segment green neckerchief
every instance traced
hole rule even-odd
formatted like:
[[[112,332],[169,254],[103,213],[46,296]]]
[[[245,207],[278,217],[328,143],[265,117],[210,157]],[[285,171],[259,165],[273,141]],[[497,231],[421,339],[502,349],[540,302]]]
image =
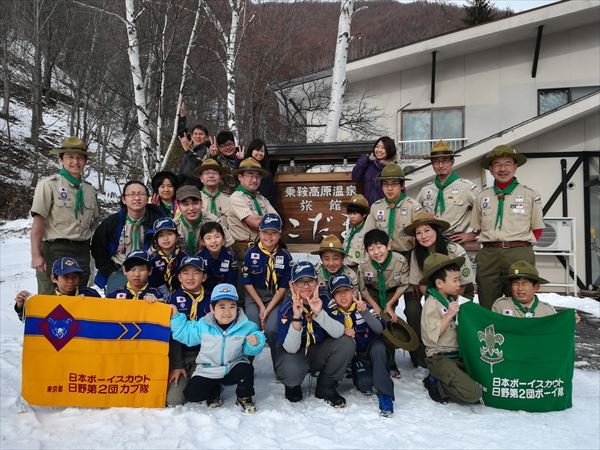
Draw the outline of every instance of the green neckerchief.
[[[405,192],[401,192],[399,198],[393,202],[386,201],[388,205],[389,210],[388,227],[388,235],[390,238],[390,242],[393,238],[394,231],[395,225],[395,221],[396,215],[395,210],[401,201],[408,197]]]
[[[263,212],[257,199],[257,193],[255,192],[251,192],[239,184],[236,189],[236,191],[239,191],[248,196],[252,199],[258,215],[261,216],[263,215]]]
[[[196,231],[201,224],[202,220],[202,213],[199,217],[193,224],[188,223],[185,218],[181,215],[181,221],[184,226],[187,230],[187,244],[186,246],[189,254],[191,255],[196,254],[197,250],[196,245]]]
[[[524,307],[522,304],[513,297],[511,297],[512,300],[515,306],[528,318],[534,317],[535,313],[535,311],[539,303],[539,299],[538,298],[535,294],[533,303],[531,307],[529,308]]]
[[[217,211],[216,200],[217,198],[221,193],[220,189],[219,191],[218,189],[216,194],[212,195],[205,190],[205,188],[202,188],[202,193],[206,195],[210,200],[210,213],[216,216],[217,216]]]
[[[502,189],[498,188],[494,183],[493,189],[498,199],[498,208],[495,225],[494,229],[501,229],[503,220],[503,213],[504,201],[505,195],[511,194],[517,186],[519,184],[515,176],[512,181],[506,188]]]
[[[361,231],[365,224],[364,220],[358,227],[352,227],[349,234],[347,238],[345,250],[346,254],[349,254],[350,246],[351,246],[351,242],[355,234]]]
[[[384,272],[387,268],[391,262],[392,258],[392,252],[390,251],[387,256],[385,261],[381,264],[377,263],[376,261],[372,260],[371,261],[372,266],[377,270],[378,292],[378,302],[381,308],[385,309],[387,302],[387,292],[385,280]]]
[[[459,179],[459,177],[456,173],[452,171],[443,184],[437,177],[434,179],[434,183],[438,190],[436,202],[434,212],[437,216],[438,212],[438,205],[439,207],[440,214],[443,214],[445,210],[445,205],[443,193],[443,190],[455,181]]]
[[[322,271],[325,281],[328,282],[331,277],[331,276],[335,275],[335,274],[331,274],[324,266],[321,266]],[[345,273],[343,271],[343,266],[336,274],[339,273],[341,274]]]
[[[140,231],[143,221],[144,216],[138,220],[134,220],[128,215],[126,215],[126,219],[129,224],[131,224],[132,228],[133,251],[140,250]]]
[[[173,218],[174,216],[174,203],[165,203],[163,200],[162,203],[164,206],[169,212],[169,217]]]
[[[444,297],[436,288],[430,287],[427,290],[427,294],[431,295],[433,297],[437,300],[447,309],[449,308],[449,300]],[[450,297],[452,300],[453,301],[452,297]]]
[[[73,177],[63,166],[58,173],[77,189],[74,211],[75,216],[76,220],[80,211],[83,215],[84,209],[84,199],[83,182]]]

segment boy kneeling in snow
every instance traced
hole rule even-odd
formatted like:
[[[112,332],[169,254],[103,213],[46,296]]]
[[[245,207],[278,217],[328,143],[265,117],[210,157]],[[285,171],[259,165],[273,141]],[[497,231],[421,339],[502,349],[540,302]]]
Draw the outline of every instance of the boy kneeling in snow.
[[[265,337],[256,324],[249,321],[238,305],[239,298],[235,287],[227,283],[220,283],[212,290],[210,310],[212,311],[198,321],[187,320],[185,315],[178,312],[177,307],[172,304],[171,323],[172,335],[174,339],[188,346],[201,345],[196,361],[197,365],[195,372],[184,390],[186,401],[199,402],[206,400],[209,407],[217,407],[221,405],[222,385],[237,384],[237,402],[244,412],[251,413],[257,411],[252,398],[254,394],[254,369],[249,356],[257,356],[264,347]]]

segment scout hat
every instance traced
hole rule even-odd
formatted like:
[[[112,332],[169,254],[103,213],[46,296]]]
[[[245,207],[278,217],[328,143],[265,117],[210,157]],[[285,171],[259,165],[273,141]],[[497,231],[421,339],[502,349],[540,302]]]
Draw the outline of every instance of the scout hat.
[[[167,217],[163,217],[156,220],[153,225],[154,236],[156,237],[160,231],[169,230],[177,232],[177,228],[175,222],[171,218]]]
[[[537,283],[541,284],[545,284],[549,283],[548,281],[540,277],[539,278],[539,273],[535,266],[525,261],[521,260],[515,262],[509,266],[508,275],[505,276],[506,279],[510,280],[522,278],[529,279]]]
[[[404,229],[405,233],[410,236],[415,236],[416,228],[422,225],[436,225],[441,228],[441,232],[446,231],[450,226],[448,222],[438,219],[436,219],[435,215],[429,212],[425,211],[421,211],[416,214],[411,224],[407,225]]]
[[[147,252],[143,250],[136,250],[129,253],[124,260],[123,265],[125,268],[127,270],[136,265],[140,265],[140,263],[147,266],[151,267],[149,257]]]
[[[317,277],[316,271],[314,265],[307,261],[297,262],[292,268],[291,275],[292,282],[296,282],[301,278],[306,277],[316,279]]]
[[[239,297],[236,288],[232,284],[226,283],[220,283],[213,289],[210,300],[211,304],[217,302],[221,300],[229,300],[237,302],[239,301]]]
[[[50,150],[50,154],[57,154],[68,153],[79,154],[83,155],[87,157],[93,156],[93,154],[88,152],[86,143],[81,139],[75,136],[70,136],[62,142],[61,147],[56,149]]]
[[[336,235],[331,234],[326,236],[325,236],[321,242],[319,249],[311,252],[311,254],[316,255],[320,255],[325,252],[330,251],[336,252],[341,254],[345,256],[347,255],[345,251],[341,241]]]
[[[203,258],[195,256],[186,256],[181,262],[178,269],[180,271],[187,266],[192,266],[196,268],[201,271],[206,272],[207,261]]]
[[[83,273],[85,270],[81,269],[78,263],[74,258],[70,257],[63,257],[57,259],[53,262],[52,269],[52,274],[56,276],[63,276],[72,273]]]
[[[282,228],[281,218],[277,214],[273,213],[268,213],[263,216],[259,225],[259,231],[264,231],[271,230],[281,232]]]
[[[385,342],[395,348],[401,348],[408,351],[415,351],[419,346],[419,339],[414,329],[405,321],[399,318],[395,323],[391,321],[391,316],[384,311],[381,316],[385,322],[385,326],[382,337]]]
[[[430,156],[425,156],[424,159],[432,159],[442,157],[459,157],[462,155],[455,154],[453,150],[449,147],[445,141],[439,139],[432,148]]]
[[[433,253],[425,259],[423,266],[423,278],[419,281],[419,285],[427,285],[430,277],[431,277],[439,270],[449,265],[454,264],[458,265],[459,267],[463,265],[465,261],[465,257],[460,257],[452,258],[446,255],[438,253]]]
[[[191,185],[184,185],[177,189],[176,193],[176,197],[177,201],[182,201],[188,198],[193,198],[201,201],[202,199],[201,193],[197,186]]]
[[[409,178],[405,178],[404,170],[398,165],[394,163],[389,163],[391,164],[386,165],[382,171],[379,177],[376,177],[377,180],[389,180],[398,179],[402,181],[410,180]]]
[[[211,158],[206,158],[194,171],[195,175],[200,176],[204,170],[214,170],[219,172],[221,176],[227,175],[228,171],[224,167],[219,164],[216,160]]]
[[[525,164],[527,160],[527,158],[508,145],[499,145],[494,148],[481,162],[481,168],[485,169],[489,169],[490,165],[494,159],[501,157],[509,157],[513,159],[516,163],[517,167],[521,166]]]
[[[237,169],[233,170],[233,175],[237,177],[237,175],[241,174],[246,171],[253,171],[258,172],[261,176],[265,176],[269,175],[269,172],[263,168],[257,160],[252,157],[248,157],[243,160],[242,161]]]
[[[352,205],[362,210],[367,213],[371,210],[370,209],[368,201],[364,195],[360,194],[356,194],[352,196],[348,202],[343,202],[342,205],[343,206],[347,208],[351,205]]]
[[[330,277],[328,284],[329,290],[332,295],[337,289],[342,287],[353,288],[352,282],[349,277],[345,274],[341,274]]]

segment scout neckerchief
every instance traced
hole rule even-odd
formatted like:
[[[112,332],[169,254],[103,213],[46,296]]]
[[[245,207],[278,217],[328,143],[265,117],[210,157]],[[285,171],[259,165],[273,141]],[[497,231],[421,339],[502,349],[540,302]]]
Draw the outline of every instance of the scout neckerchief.
[[[501,229],[502,225],[503,217],[503,211],[505,195],[511,194],[517,186],[519,184],[516,177],[515,177],[509,185],[503,189],[501,189],[494,184],[493,188],[496,195],[498,199],[498,208],[497,212],[495,225],[494,229]]]
[[[236,189],[236,191],[239,191],[246,195],[252,199],[256,210],[258,215],[261,216],[263,215],[263,212],[257,199],[257,192],[251,192],[239,184]]]
[[[440,214],[443,214],[445,210],[445,205],[443,193],[443,190],[455,181],[459,179],[459,176],[455,172],[451,172],[443,184],[437,177],[434,179],[434,183],[438,190],[436,202],[434,211],[437,216],[438,212],[438,205],[439,207]]]
[[[140,295],[148,288],[148,283],[147,283],[138,290],[136,290],[131,286],[129,282],[127,282],[126,287],[126,288],[133,296],[133,300],[138,300]]]
[[[407,197],[406,193],[401,192],[400,196],[396,200],[392,202],[386,200],[389,209],[388,228],[388,235],[392,241],[394,232],[396,215],[395,210],[401,202]]]
[[[214,215],[217,215],[217,208],[216,201],[217,197],[221,194],[221,191],[217,189],[217,193],[213,195],[212,195],[203,188],[202,193],[207,196],[210,200],[210,213]]]
[[[321,266],[323,277],[324,275],[325,282],[328,282],[332,275],[324,266]]]
[[[84,198],[83,185],[82,181],[77,179],[70,174],[63,166],[58,173],[77,189],[75,204],[74,210],[75,218],[77,218],[80,211],[83,215],[84,209]]]
[[[173,218],[174,216],[174,203],[167,203],[163,201],[162,203],[169,213],[169,217]]]
[[[196,295],[184,289],[183,290],[192,300],[192,304],[190,309],[189,320],[197,320],[198,314],[198,305],[204,298],[204,289],[201,285],[200,291]]]
[[[160,258],[166,263],[165,268],[164,280],[167,282],[167,285],[171,290],[172,286],[172,282],[175,275],[175,265],[177,257],[180,252],[180,248],[177,246],[172,254],[171,258],[165,254],[160,247],[157,253]]]
[[[427,294],[431,295],[433,297],[441,303],[446,309],[446,311],[449,307],[449,301],[435,288],[431,287],[427,289]]]
[[[314,333],[313,320],[313,312],[305,306],[303,306],[303,312],[305,316],[307,324],[306,325],[306,333],[305,356],[308,351],[309,346],[311,345],[311,341],[316,344],[316,337]]]
[[[133,251],[140,249],[140,231],[143,221],[143,217],[138,220],[134,220],[128,215],[126,215],[126,219],[129,224],[131,224],[132,228]]]
[[[377,270],[378,292],[378,302],[381,308],[385,309],[387,303],[386,286],[384,272],[387,268],[391,262],[392,258],[392,252],[390,251],[387,256],[385,261],[381,264],[377,263],[376,261],[372,260],[371,261],[372,266]]]
[[[268,290],[272,285],[276,292],[278,288],[278,282],[277,275],[275,269],[274,262],[274,258],[278,250],[278,247],[276,247],[270,252],[264,248],[263,244],[259,240],[258,247],[261,252],[267,256],[267,273],[265,279],[265,285]]]
[[[339,311],[344,315],[344,327],[347,329],[353,329],[353,325],[352,314],[356,309],[356,302],[353,302],[350,307],[346,311],[340,308],[339,307]]]
[[[68,295],[61,292],[57,289],[55,291],[55,295],[58,296],[65,296]],[[73,293],[73,296],[79,296],[79,290],[77,287],[74,295]]]
[[[356,227],[352,227],[349,234],[347,238],[345,250],[346,254],[349,254],[351,243],[352,240],[355,234],[361,231],[365,224],[364,220],[360,225]]]
[[[188,253],[191,255],[196,254],[197,250],[196,245],[196,231],[201,224],[202,220],[202,212],[196,221],[192,224],[188,223],[182,215],[181,222],[187,230],[187,237],[186,241]]]
[[[523,304],[518,301],[513,297],[511,297],[512,300],[515,306],[528,318],[534,317],[535,313],[535,311],[539,303],[539,299],[538,298],[535,294],[533,303],[531,307],[527,308],[523,306]]]

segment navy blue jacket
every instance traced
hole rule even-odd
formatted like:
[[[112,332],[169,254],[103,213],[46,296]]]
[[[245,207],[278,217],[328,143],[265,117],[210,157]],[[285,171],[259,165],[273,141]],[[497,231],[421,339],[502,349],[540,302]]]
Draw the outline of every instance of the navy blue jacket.
[[[237,257],[233,251],[225,247],[222,248],[219,255],[216,259],[212,257],[209,250],[204,246],[203,249],[196,254],[207,261],[207,265],[206,270],[207,278],[203,285],[207,290],[212,291],[217,284],[226,283],[237,285],[238,271]]]

